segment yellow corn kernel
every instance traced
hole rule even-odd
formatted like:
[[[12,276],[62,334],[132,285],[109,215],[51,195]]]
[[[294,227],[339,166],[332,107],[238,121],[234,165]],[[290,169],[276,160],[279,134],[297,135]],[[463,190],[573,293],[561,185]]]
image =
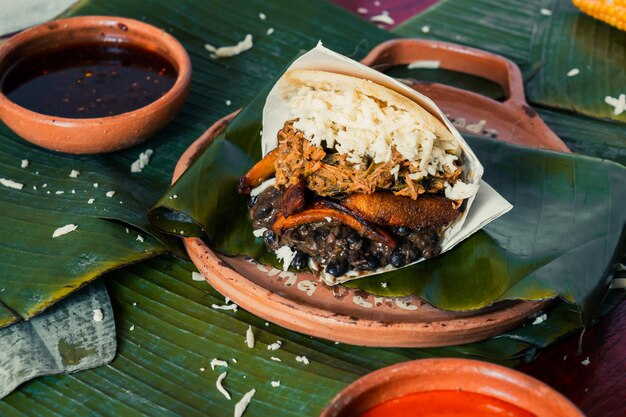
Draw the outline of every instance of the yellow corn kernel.
[[[621,30],[626,31],[626,0],[573,0],[574,5],[584,13],[604,22]]]

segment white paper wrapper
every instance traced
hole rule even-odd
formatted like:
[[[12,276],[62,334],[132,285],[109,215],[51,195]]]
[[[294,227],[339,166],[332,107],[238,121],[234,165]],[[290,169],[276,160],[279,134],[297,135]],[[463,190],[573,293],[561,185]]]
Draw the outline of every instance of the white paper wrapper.
[[[490,222],[512,209],[512,205],[481,179],[483,172],[483,167],[474,153],[456,129],[443,113],[430,99],[400,82],[367,66],[327,49],[320,42],[316,47],[297,59],[287,70],[303,69],[327,71],[370,80],[395,91],[416,102],[444,123],[459,143],[463,151],[465,182],[469,184],[481,184],[478,193],[467,201],[466,209],[444,233],[442,245],[442,254]],[[277,133],[283,126],[289,114],[288,104],[279,93],[276,85],[267,97],[263,112],[262,151],[264,155],[277,147]],[[396,269],[389,265],[374,271],[350,271],[339,278],[322,272],[321,276],[327,284],[332,285]]]

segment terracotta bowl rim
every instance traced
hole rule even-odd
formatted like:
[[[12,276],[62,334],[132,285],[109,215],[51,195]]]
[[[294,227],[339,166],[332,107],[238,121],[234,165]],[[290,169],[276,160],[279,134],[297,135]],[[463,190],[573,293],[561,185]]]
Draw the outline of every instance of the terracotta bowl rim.
[[[166,45],[173,50],[174,61],[160,54],[158,54],[175,65],[177,72],[176,81],[164,95],[144,106],[131,111],[109,116],[93,118],[77,118],[59,117],[33,111],[14,102],[5,95],[0,84],[0,107],[5,106],[14,112],[22,113],[24,119],[34,119],[57,125],[74,125],[78,128],[82,126],[101,126],[105,123],[122,122],[126,119],[133,119],[138,113],[150,113],[173,100],[180,95],[185,93],[191,81],[191,61],[187,52],[180,42],[170,34],[155,26],[135,19],[118,16],[88,15],[65,18],[49,21],[32,27],[12,36],[0,45],[0,64],[4,60],[7,54],[20,48],[27,41],[51,34],[45,30],[51,25],[57,25],[72,24],[73,28],[99,27],[128,22],[151,34],[151,38],[161,45]],[[123,43],[133,45],[137,44],[131,39],[124,39]],[[98,43],[114,43],[114,41],[106,39]],[[6,71],[0,71],[0,80]],[[4,68],[10,68],[11,62]]]
[[[343,410],[348,408],[364,394],[377,389],[393,389],[393,386],[398,384],[398,378],[418,378],[426,373],[430,375],[449,374],[462,368],[466,373],[471,372],[477,378],[488,380],[501,379],[517,383],[530,393],[539,391],[547,395],[546,401],[550,401],[563,407],[568,412],[567,417],[586,417],[568,398],[545,383],[531,376],[514,369],[484,361],[474,359],[456,358],[428,358],[408,361],[385,367],[369,373],[354,381],[347,386],[336,395],[323,410],[319,417],[333,417],[337,415],[342,415]],[[449,387],[450,390],[457,390],[462,383]],[[429,390],[422,391],[418,389],[411,392],[428,392]],[[472,389],[468,389],[467,392],[477,392]],[[536,387],[531,391],[529,386]],[[510,400],[499,398],[506,401]]]

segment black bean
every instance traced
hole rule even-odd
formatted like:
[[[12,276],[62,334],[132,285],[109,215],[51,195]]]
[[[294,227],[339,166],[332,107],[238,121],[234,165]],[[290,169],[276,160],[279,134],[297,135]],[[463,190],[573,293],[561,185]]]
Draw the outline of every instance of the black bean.
[[[404,253],[400,249],[396,249],[391,253],[390,258],[390,262],[393,267],[399,268],[403,266],[404,266],[406,258]]]
[[[348,263],[344,260],[340,260],[338,261],[329,263],[324,270],[328,273],[336,277],[343,275],[347,271],[349,267]]]
[[[272,245],[276,243],[276,234],[272,231],[269,230],[265,232],[263,236],[264,240],[267,245]]]
[[[355,233],[351,233],[347,238],[348,243],[353,244],[361,242],[362,239],[361,239],[360,235],[359,235]]]
[[[330,231],[326,228],[315,229],[314,236],[315,240],[321,243],[325,241]]]
[[[374,256],[368,256],[365,260],[366,262],[362,265],[362,269],[365,270],[372,270],[376,269],[379,265],[380,263],[378,259]]]
[[[256,204],[258,198],[256,197],[258,196],[253,196],[255,197],[250,197],[247,202],[247,207],[250,208]]]
[[[402,237],[407,236],[411,233],[411,229],[408,229],[410,228],[404,226],[400,226],[395,228],[394,231],[397,235]]]
[[[291,263],[291,267],[292,267],[299,270],[307,266],[308,260],[308,255],[305,253],[301,251],[297,251],[296,254]]]
[[[269,206],[266,206],[262,207],[257,211],[256,216],[258,218],[263,218],[272,213],[273,208],[270,204]]]

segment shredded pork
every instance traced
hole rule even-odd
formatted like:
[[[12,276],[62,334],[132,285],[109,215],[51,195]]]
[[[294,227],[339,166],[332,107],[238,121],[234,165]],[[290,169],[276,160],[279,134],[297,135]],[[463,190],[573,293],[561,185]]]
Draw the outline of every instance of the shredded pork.
[[[378,190],[392,190],[395,194],[416,199],[425,192],[435,193],[456,182],[462,171],[461,166],[452,171],[448,169],[420,179],[418,164],[408,161],[393,147],[391,160],[381,163],[372,162],[357,164],[348,161],[348,155],[328,152],[323,147],[314,145],[304,137],[304,133],[294,127],[295,119],[285,122],[283,129],[278,132],[278,155],[275,163],[276,173],[275,187],[297,185],[301,178],[305,179],[307,187],[319,196],[333,197],[345,193],[359,193],[370,194]]]

